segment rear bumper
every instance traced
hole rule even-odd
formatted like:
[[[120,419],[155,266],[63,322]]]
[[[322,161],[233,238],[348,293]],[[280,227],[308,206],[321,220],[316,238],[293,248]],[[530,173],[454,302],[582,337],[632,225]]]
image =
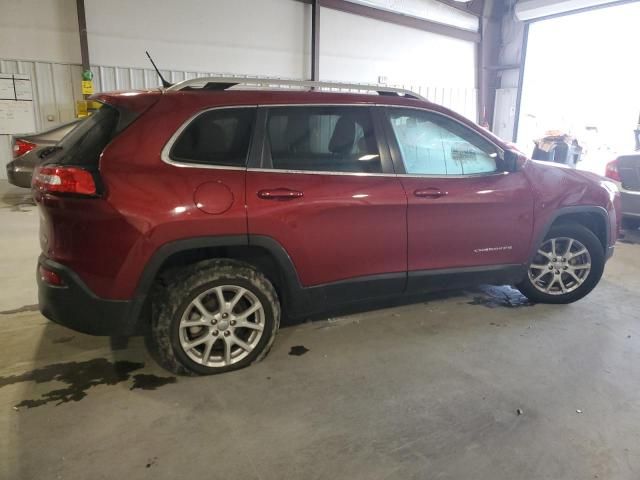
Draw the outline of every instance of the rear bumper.
[[[640,192],[636,192],[620,191],[621,199],[622,215],[629,216],[640,217]]]
[[[26,188],[31,188],[31,181],[33,172],[33,168],[25,168],[15,164],[15,162],[10,162],[6,167],[7,175],[9,183],[19,187]]]
[[[126,336],[134,334],[134,322],[129,322],[129,314],[132,302],[116,300],[107,300],[96,296],[75,273],[66,267],[41,255],[38,264],[56,273],[64,280],[65,286],[53,286],[43,281],[37,272],[39,308],[42,314],[51,321],[77,331],[91,335],[110,336],[122,335]]]

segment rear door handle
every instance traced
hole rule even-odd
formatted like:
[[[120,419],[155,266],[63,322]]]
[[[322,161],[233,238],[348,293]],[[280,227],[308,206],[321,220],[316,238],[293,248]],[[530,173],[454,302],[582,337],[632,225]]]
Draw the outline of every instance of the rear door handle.
[[[425,189],[419,189],[414,191],[414,196],[424,198],[439,198],[448,195],[448,192],[435,188],[427,188]]]
[[[267,200],[289,200],[303,197],[303,192],[289,189],[285,188],[279,188],[275,189],[260,190],[257,194],[259,198]]]

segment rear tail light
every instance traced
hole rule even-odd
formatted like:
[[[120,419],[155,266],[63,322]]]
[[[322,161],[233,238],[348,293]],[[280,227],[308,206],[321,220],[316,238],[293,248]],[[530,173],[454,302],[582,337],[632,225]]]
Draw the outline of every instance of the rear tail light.
[[[618,169],[617,159],[610,162],[606,165],[605,174],[606,177],[619,182],[621,179],[619,174]]]
[[[96,187],[93,176],[89,171],[76,167],[50,166],[43,166],[36,169],[32,182],[32,186],[38,190],[47,193],[64,193],[84,195],[96,195]]]
[[[57,286],[64,286],[65,284],[62,278],[55,272],[44,267],[41,264],[39,267],[39,273],[41,281],[50,285]]]
[[[26,141],[21,139],[17,139],[13,146],[13,153],[14,159],[21,156],[36,148],[37,145],[31,142]]]

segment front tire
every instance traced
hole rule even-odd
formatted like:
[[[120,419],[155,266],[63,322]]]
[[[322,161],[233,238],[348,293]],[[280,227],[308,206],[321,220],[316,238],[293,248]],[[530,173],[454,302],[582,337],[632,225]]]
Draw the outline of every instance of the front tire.
[[[174,276],[167,286],[155,295],[151,327],[147,339],[147,344],[152,354],[163,367],[176,374],[207,375],[220,373],[243,368],[265,357],[273,343],[280,321],[280,306],[275,289],[266,277],[248,264],[230,260],[209,260],[187,267]]]
[[[532,301],[538,303],[565,304],[574,302],[584,297],[597,285],[603,273],[605,261],[603,246],[593,232],[581,225],[575,224],[568,224],[552,227],[528,268],[526,277],[517,287],[524,295]]]

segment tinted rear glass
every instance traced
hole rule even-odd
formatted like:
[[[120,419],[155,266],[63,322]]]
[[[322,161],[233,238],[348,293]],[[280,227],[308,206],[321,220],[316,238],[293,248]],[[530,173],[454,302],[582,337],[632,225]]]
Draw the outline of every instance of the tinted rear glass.
[[[228,166],[244,166],[246,162],[255,114],[255,108],[239,108],[237,109],[221,109],[213,110],[203,113],[193,120],[181,134],[173,146],[170,155],[171,159],[182,162]]]
[[[96,112],[81,122],[57,144],[62,148],[55,159],[56,163],[74,165],[97,165],[102,152],[107,145],[114,137],[118,130],[118,123],[120,116],[119,111],[115,108],[105,104]]]

